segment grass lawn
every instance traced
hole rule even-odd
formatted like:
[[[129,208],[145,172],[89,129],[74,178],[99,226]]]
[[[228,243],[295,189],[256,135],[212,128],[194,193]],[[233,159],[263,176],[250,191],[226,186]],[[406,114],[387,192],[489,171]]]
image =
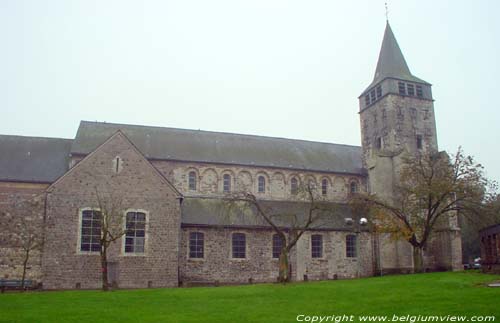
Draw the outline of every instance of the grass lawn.
[[[100,291],[72,291],[50,292],[8,293],[0,294],[0,322],[84,322],[88,323],[107,322],[254,322],[297,322],[297,315],[355,315],[355,323],[358,315],[389,315],[389,321],[394,314],[401,315],[495,315],[495,322],[500,322],[500,288],[485,287],[485,283],[500,280],[500,276],[486,275],[474,272],[456,272],[378,277],[354,280],[350,280],[298,283],[286,285],[272,284],[261,284],[242,286],[198,288],[123,290],[104,293]]]

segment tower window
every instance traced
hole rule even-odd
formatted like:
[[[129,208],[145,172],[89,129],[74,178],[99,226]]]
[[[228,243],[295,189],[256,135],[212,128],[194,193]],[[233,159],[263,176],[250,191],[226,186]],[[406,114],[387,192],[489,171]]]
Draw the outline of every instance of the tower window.
[[[371,102],[375,102],[376,98],[376,93],[374,88],[370,93]]]
[[[422,149],[423,147],[423,139],[421,135],[417,135],[416,140],[417,145],[417,149]]]
[[[369,106],[371,102],[370,100],[370,96],[368,93],[365,97],[365,105],[368,106]]]
[[[380,84],[378,87],[377,85],[376,92],[376,96],[378,100],[382,95],[382,90]]]
[[[404,82],[398,82],[398,87],[400,96],[401,95],[406,95],[406,87]]]
[[[188,178],[189,190],[195,191],[196,189],[196,172],[192,171],[190,173],[189,171]]]
[[[226,194],[227,193],[231,191],[231,176],[229,174],[225,174],[223,177],[223,190]]]
[[[409,96],[414,96],[415,94],[415,89],[413,84],[407,84],[407,91]]]
[[[421,85],[416,85],[416,91],[417,97],[423,97],[423,90]]]
[[[377,149],[382,149],[382,139],[381,137],[377,137],[375,143],[376,150]]]

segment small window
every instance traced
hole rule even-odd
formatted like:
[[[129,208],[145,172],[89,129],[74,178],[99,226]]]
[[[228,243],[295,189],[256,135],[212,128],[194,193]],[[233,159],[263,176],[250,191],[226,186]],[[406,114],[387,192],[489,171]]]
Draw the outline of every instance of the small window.
[[[125,246],[125,253],[144,253],[145,239],[145,227],[146,217],[145,213],[139,212],[127,212],[126,217],[126,223]]]
[[[416,91],[417,97],[423,97],[423,90],[421,85],[416,85]]]
[[[346,238],[346,257],[348,257],[352,258],[357,257],[356,246],[357,243],[355,235],[347,235]]]
[[[376,96],[378,100],[382,95],[382,92],[381,85],[380,85],[376,87]]]
[[[357,182],[353,181],[350,184],[350,193],[352,193],[353,194],[358,192],[358,186]]]
[[[377,137],[375,143],[376,150],[377,149],[382,149],[382,139],[381,137]]]
[[[223,179],[223,190],[226,194],[227,193],[231,191],[231,176],[228,174],[224,174]]]
[[[398,87],[400,96],[401,95],[406,95],[406,87],[404,82],[398,82]]]
[[[422,149],[423,147],[423,139],[421,135],[417,135],[416,139],[417,149]]]
[[[327,179],[323,179],[322,182],[322,187],[321,185],[322,191],[322,195],[325,196],[327,195],[328,189],[328,181]]]
[[[294,176],[291,180],[291,194],[296,195],[298,192],[298,182],[296,178]]]
[[[188,178],[189,186],[189,190],[195,191],[197,187],[197,179],[196,172],[192,171],[190,172],[189,173]]]
[[[376,100],[376,92],[374,88],[370,93],[371,102],[375,102]]]
[[[82,210],[81,227],[81,234],[80,251],[85,252],[99,252],[101,249],[100,243],[101,233],[101,212],[96,210]]]
[[[407,84],[407,91],[409,96],[414,96],[415,94],[415,89],[413,84]]]
[[[323,239],[322,235],[312,235],[311,238],[311,254],[312,258],[322,258],[323,256]]]
[[[263,176],[259,176],[258,179],[258,192],[261,193],[265,193],[265,185],[266,185],[265,181],[265,177]]]
[[[274,234],[272,238],[272,257],[275,258],[279,258],[282,249],[284,245],[283,240],[281,236],[277,234]]]
[[[241,233],[233,233],[232,236],[232,257],[235,258],[246,258],[246,238],[245,234]]]
[[[368,93],[365,97],[365,105],[368,106],[371,104],[370,100],[370,96]]]
[[[204,234],[201,232],[191,232],[189,236],[189,257],[192,258],[204,258]]]

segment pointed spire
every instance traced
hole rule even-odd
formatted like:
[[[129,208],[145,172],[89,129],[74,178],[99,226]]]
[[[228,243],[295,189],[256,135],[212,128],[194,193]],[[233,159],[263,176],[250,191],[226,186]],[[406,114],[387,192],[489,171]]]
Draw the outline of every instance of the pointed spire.
[[[380,51],[376,70],[373,81],[367,89],[368,90],[381,81],[387,78],[394,78],[414,82],[428,84],[428,83],[412,75],[407,64],[395,37],[388,20],[387,19],[386,27]]]

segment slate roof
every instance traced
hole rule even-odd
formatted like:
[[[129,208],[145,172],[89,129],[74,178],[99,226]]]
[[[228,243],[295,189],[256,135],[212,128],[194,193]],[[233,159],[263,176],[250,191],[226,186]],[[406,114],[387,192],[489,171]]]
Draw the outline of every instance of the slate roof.
[[[54,182],[58,177],[62,175],[68,170],[69,162],[69,156],[72,140],[70,139],[48,138],[18,136],[6,135],[0,135],[0,180],[9,181],[37,182],[46,183]]]
[[[389,78],[393,78],[430,85],[429,83],[412,75],[407,64],[400,48],[388,21],[387,22],[386,27],[379,56],[375,74],[372,82],[361,96],[365,94],[370,89],[384,79]]]
[[[234,164],[250,166],[259,166],[354,174],[364,174],[361,159],[361,147],[299,140],[227,133],[159,127],[81,121],[77,134],[71,149],[71,154],[88,154],[118,130],[121,130],[148,159],[172,160]]]
[[[256,213],[254,209],[247,207],[235,206],[222,199],[186,197],[182,202],[181,211],[181,221],[184,226],[212,226],[229,227],[270,228],[263,218]],[[261,201],[261,206],[268,211],[268,214],[274,214],[273,222],[280,227],[290,227],[293,222],[295,227],[299,227],[306,222],[309,209],[309,204],[305,202],[277,201]],[[353,218],[359,220],[360,215],[354,215],[348,205],[336,203],[325,203],[320,205],[322,210],[315,214],[316,220],[311,227],[315,229],[340,230],[344,230],[348,231],[354,228],[345,224],[344,218]]]

